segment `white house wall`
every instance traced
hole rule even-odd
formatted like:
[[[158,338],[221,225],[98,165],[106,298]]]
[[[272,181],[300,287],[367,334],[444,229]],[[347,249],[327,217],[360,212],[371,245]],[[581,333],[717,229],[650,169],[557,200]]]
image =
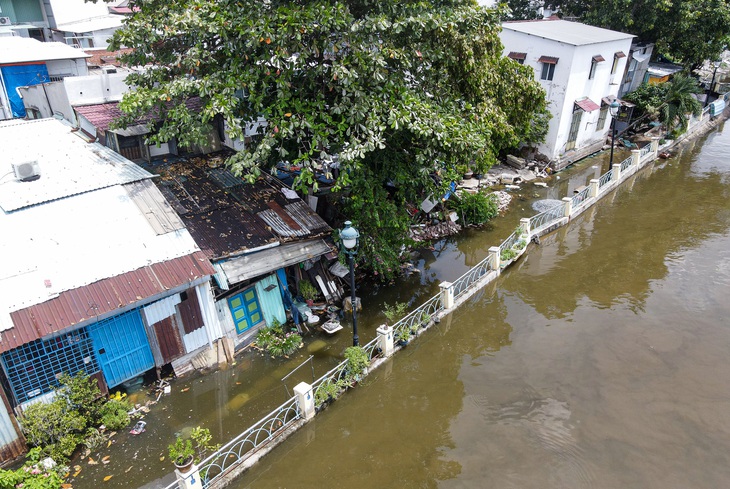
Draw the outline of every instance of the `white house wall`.
[[[71,122],[75,123],[74,113],[68,98],[63,81],[42,84],[19,88],[22,97],[26,108],[34,108],[40,111],[43,118],[50,117],[58,115]]]
[[[46,62],[47,69],[50,77],[57,76],[84,76],[88,75],[88,68],[85,58],[80,58],[76,59],[49,60]]]
[[[600,106],[602,98],[612,95],[617,95],[627,58],[620,58],[615,75],[610,74],[615,53],[619,52],[628,53],[631,45],[631,38],[577,46],[509,30],[505,28],[500,35],[504,46],[504,54],[511,52],[527,53],[524,64],[532,67],[535,71],[535,79],[539,81],[546,92],[549,110],[552,116],[545,142],[537,148],[551,160],[557,159],[566,152],[566,146],[570,129],[575,101],[587,97]],[[610,114],[602,131],[596,131],[600,110],[589,112],[584,112],[576,141],[576,148],[604,139],[610,130]],[[552,81],[540,80],[542,64],[537,61],[543,56],[557,57],[558,61]],[[588,80],[592,57],[600,54],[606,60],[598,63],[594,79]]]
[[[121,100],[123,94],[129,90],[129,86],[124,81],[129,73],[125,71],[116,73],[65,78],[63,81],[70,105],[86,105],[110,102]]]

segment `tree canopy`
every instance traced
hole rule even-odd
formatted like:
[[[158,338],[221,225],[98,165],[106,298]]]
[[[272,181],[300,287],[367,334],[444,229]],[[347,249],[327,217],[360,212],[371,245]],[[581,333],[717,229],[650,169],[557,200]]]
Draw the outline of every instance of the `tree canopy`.
[[[549,0],[546,6],[560,9],[564,15],[572,15],[580,17],[581,21],[597,26],[634,34],[644,41],[656,43],[656,51],[671,60],[695,68],[701,65],[703,61],[716,59],[728,45],[730,38],[730,4],[725,0]]]
[[[261,171],[283,161],[303,168],[295,186],[316,189],[315,171],[330,172],[333,160],[339,163],[336,188],[349,190],[344,209],[360,228],[384,238],[392,231],[391,245],[403,238],[404,202],[422,198],[424,190],[435,194],[451,181],[457,164],[470,162],[482,171],[494,163],[499,152],[540,136],[532,123],[536,114],[546,114],[545,97],[531,70],[503,56],[498,31],[503,10],[488,10],[469,0],[311,0],[150,0],[136,2],[137,10],[113,38],[112,47],[134,47],[124,62],[147,68],[127,79],[136,88],[125,96],[119,107],[127,114],[120,126],[156,110],[164,116],[152,140],[161,143],[175,137],[180,145],[191,146],[204,140],[212,122],[222,118],[235,136],[241,136],[244,126],[262,117],[269,123],[263,134],[229,159],[230,169],[248,179],[255,179]],[[201,97],[202,110],[195,112],[182,102],[191,97]],[[371,242],[375,254],[380,245]]]
[[[535,0],[509,0],[506,2],[511,12],[506,16],[510,20],[532,20],[542,18],[542,16],[538,10],[542,5]]]

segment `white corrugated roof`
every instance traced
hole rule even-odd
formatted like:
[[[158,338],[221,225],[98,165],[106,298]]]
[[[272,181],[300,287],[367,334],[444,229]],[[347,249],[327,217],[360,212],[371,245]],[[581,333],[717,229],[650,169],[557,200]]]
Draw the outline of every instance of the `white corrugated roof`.
[[[62,24],[58,24],[56,30],[67,32],[80,33],[91,32],[99,30],[115,28],[121,27],[124,17],[120,15],[110,15],[112,14],[79,20]]]
[[[561,20],[553,20],[545,19],[537,21],[526,21],[506,22],[502,24],[503,30],[510,30],[527,34],[576,46],[594,44],[604,42],[634,38],[634,35],[596,27],[580,23]]]
[[[60,198],[117,184],[127,183],[153,177],[149,173],[118,154],[99,144],[90,144],[73,134],[70,126],[56,119],[41,119],[29,121],[12,120],[0,123],[0,139],[11,144],[3,144],[0,165],[0,174],[5,176],[0,182],[0,208],[6,212]],[[18,182],[13,175],[5,175],[13,171],[12,165],[30,161],[38,161],[41,177],[33,182]]]
[[[160,235],[144,215],[160,211],[154,208],[139,209],[144,202],[165,200],[154,185],[135,186],[116,184],[25,208],[9,213],[0,211],[0,325],[1,332],[8,312],[42,302],[64,291],[73,289],[150,265],[186,255],[199,250],[189,233],[183,226]],[[39,139],[35,144],[36,149],[63,151],[68,162],[87,167],[92,164],[82,148],[76,145],[56,147],[57,142]],[[4,143],[3,165],[10,165],[7,154],[13,154],[14,147],[21,143],[21,139],[6,139],[1,132]],[[6,177],[0,180],[0,195],[22,191],[21,185],[9,185]],[[77,175],[54,172],[46,165],[48,172],[46,178],[74,180]],[[149,192],[154,194],[147,198],[132,199],[130,192]],[[84,143],[73,134],[65,132],[66,138]],[[21,126],[33,133],[32,123]],[[29,187],[42,181],[41,180],[21,184]],[[69,152],[69,147],[75,148],[76,152]]]
[[[60,42],[42,42],[35,39],[15,36],[10,37],[0,37],[0,64],[19,63],[25,62],[69,59],[86,58],[91,57],[83,51]]]

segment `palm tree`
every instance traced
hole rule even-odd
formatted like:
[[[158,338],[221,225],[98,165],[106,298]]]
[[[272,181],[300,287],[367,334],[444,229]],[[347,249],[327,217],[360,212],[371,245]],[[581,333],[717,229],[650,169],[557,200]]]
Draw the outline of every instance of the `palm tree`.
[[[695,116],[701,114],[702,110],[702,104],[693,96],[703,92],[696,79],[684,74],[677,74],[668,84],[669,86],[666,95],[665,102],[660,108],[661,117],[667,131],[671,131],[677,124],[682,131],[687,130],[688,122],[686,115],[690,113]]]

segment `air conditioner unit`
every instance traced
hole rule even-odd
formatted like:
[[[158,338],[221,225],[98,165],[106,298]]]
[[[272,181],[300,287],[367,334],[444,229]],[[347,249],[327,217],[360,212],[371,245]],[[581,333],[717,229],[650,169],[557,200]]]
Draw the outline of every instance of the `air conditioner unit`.
[[[11,21],[10,17],[0,17],[0,26],[6,26],[11,25]]]
[[[39,165],[37,161],[30,161],[25,163],[15,164],[12,165],[15,176],[19,181],[24,182],[28,182],[36,180],[40,178],[40,169]]]

